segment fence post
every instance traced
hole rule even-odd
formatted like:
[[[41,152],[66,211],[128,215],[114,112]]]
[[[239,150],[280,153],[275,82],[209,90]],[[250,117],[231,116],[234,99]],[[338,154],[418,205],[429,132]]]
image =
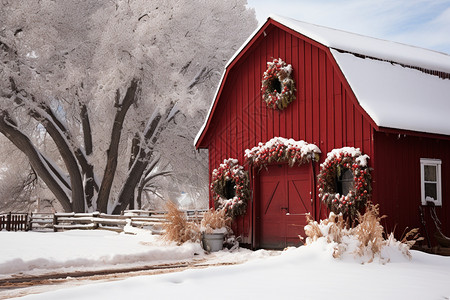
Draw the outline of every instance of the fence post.
[[[12,230],[11,229],[11,212],[9,212],[7,216],[6,229],[8,231]]]
[[[53,226],[54,232],[57,232],[57,228],[55,226],[56,224],[57,226],[58,222],[56,214],[56,212],[53,216]]]
[[[28,213],[27,216],[27,231],[32,231],[32,226],[33,212],[31,212],[29,216],[29,219],[28,217]]]

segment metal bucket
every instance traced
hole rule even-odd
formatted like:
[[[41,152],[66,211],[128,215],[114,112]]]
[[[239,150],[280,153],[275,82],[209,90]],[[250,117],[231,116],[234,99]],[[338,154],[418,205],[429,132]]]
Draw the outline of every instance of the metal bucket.
[[[209,252],[215,252],[219,251],[223,249],[224,233],[203,233],[203,236],[202,241],[204,250],[208,251]]]

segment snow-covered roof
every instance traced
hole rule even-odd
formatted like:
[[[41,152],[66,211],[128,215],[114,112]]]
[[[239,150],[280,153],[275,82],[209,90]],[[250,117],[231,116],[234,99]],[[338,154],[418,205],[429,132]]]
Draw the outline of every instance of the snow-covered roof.
[[[365,36],[307,23],[276,15],[270,15],[268,20],[273,20],[329,48],[355,94],[360,104],[379,127],[383,127],[439,134],[450,135],[450,117],[446,116],[450,109],[450,79],[442,79],[437,76],[427,74],[418,70],[404,67],[402,65],[443,72],[450,73],[450,55],[443,53],[409,45]],[[267,22],[256,29],[253,33],[229,61],[226,67],[204,124],[198,133],[194,143],[197,144],[207,125],[226,74],[226,70],[264,26]],[[366,58],[358,57],[350,53],[358,54]]]
[[[437,76],[430,75],[421,71],[379,60],[359,58],[349,53],[341,53],[331,48],[331,52],[349,83],[360,105],[370,116],[378,126],[385,127],[431,133],[450,135],[450,79],[442,79]]]

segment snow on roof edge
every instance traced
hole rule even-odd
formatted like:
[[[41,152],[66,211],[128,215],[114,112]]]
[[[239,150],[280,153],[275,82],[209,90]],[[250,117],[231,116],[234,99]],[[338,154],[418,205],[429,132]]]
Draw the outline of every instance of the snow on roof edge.
[[[279,23],[328,47],[372,57],[407,65],[448,73],[450,73],[450,55],[446,53],[436,51],[415,46],[377,38],[362,35],[341,30],[299,21],[294,19],[277,15],[270,15],[269,18]]]
[[[194,140],[194,147],[196,148],[198,142],[205,129],[211,114],[217,98],[218,94],[227,70],[226,67],[225,67],[218,85],[212,102],[208,111],[207,115],[203,124],[199,130]]]

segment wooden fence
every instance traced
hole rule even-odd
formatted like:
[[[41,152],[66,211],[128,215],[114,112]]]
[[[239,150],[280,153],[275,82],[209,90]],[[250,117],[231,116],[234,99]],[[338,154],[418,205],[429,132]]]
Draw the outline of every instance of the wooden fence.
[[[8,231],[24,231],[28,230],[28,214],[26,213],[14,213],[11,212],[7,213],[0,213],[0,230],[4,229]]]
[[[6,214],[0,216],[0,229],[13,230],[54,231],[61,231],[75,229],[102,229],[123,232],[125,227],[128,226],[150,230],[154,234],[161,234],[163,230],[162,225],[167,219],[167,211],[147,211],[133,210],[131,211],[126,211],[121,215],[110,215],[97,212],[89,213],[41,213],[37,212],[29,214]],[[189,221],[200,221],[207,210],[187,210],[185,213]]]

